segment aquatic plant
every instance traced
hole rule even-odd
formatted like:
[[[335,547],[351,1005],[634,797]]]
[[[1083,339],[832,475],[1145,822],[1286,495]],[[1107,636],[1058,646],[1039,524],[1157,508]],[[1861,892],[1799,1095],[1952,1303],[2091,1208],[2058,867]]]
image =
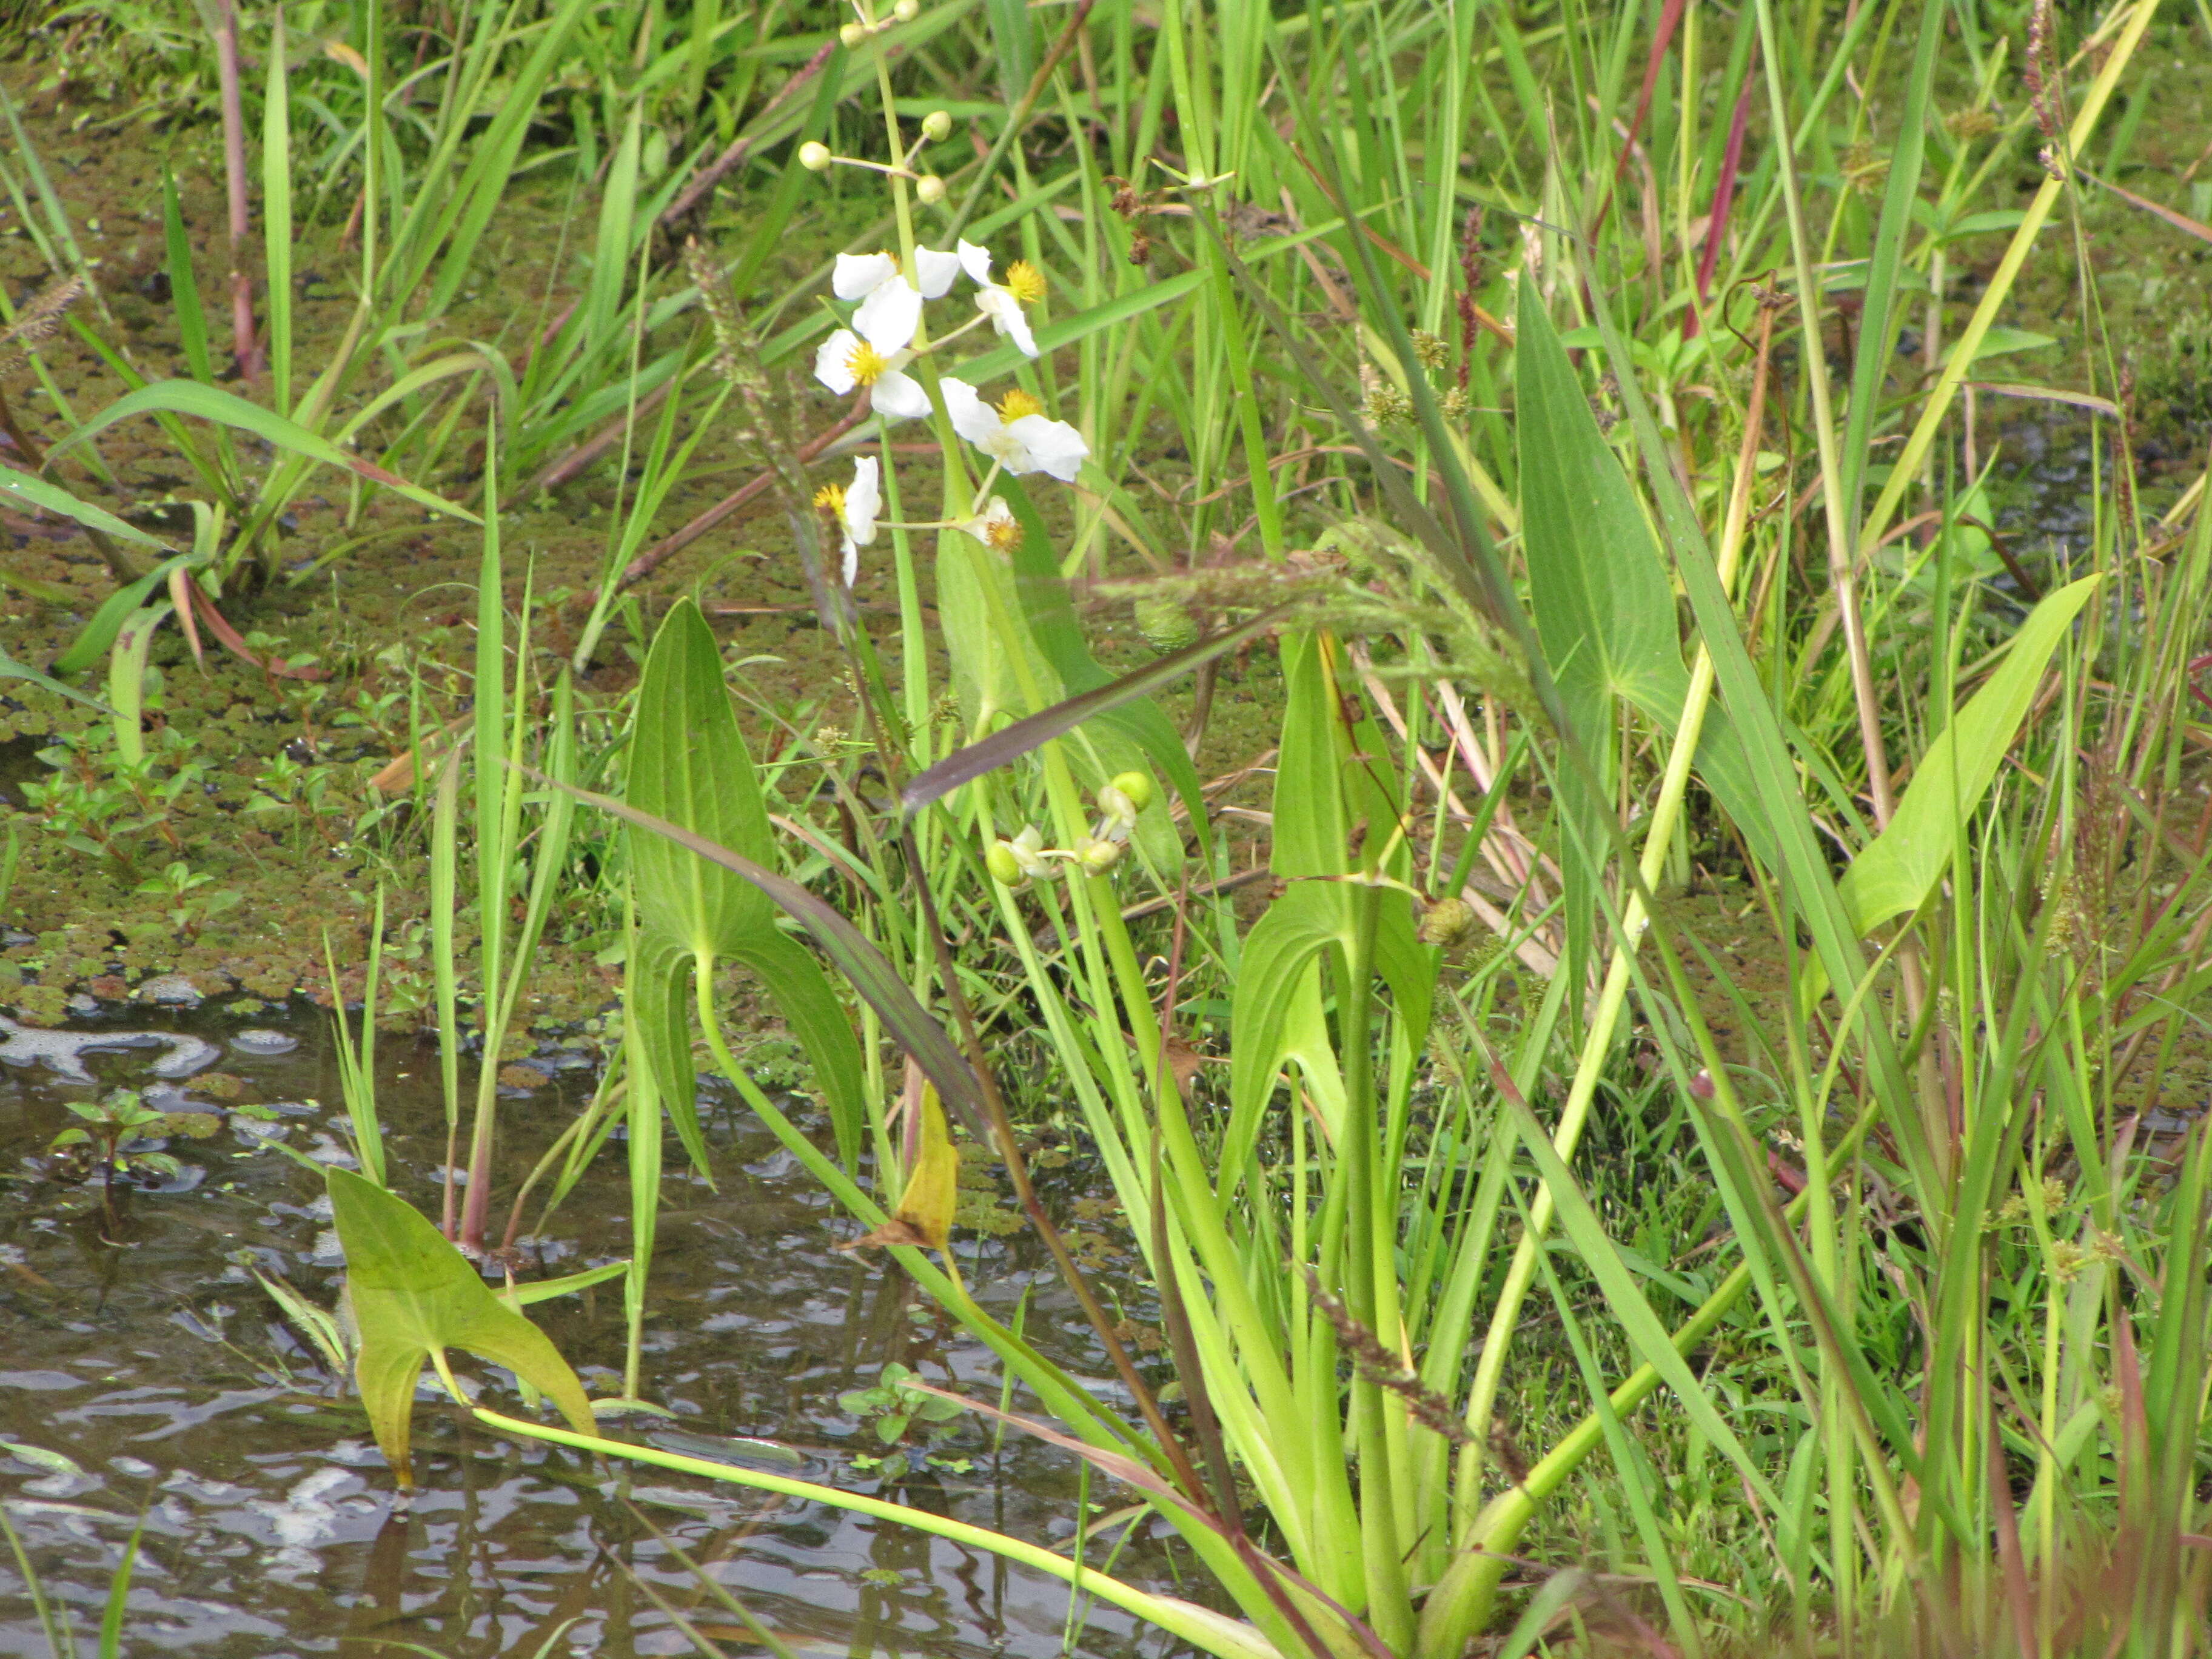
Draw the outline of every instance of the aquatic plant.
[[[501,1430],[836,1505],[1027,1562],[1223,1656],[1525,1651],[1578,1617],[1674,1650],[2202,1651],[2206,1132],[2146,1153],[2143,1115],[2209,989],[2192,704],[2212,551],[2201,483],[2160,514],[2144,501],[2110,332],[2085,325],[2081,386],[1984,377],[2042,349],[1998,320],[2042,268],[2095,283],[2057,250],[2126,140],[2106,127],[2156,22],[2149,0],[2122,0],[2072,34],[2042,5],[2019,15],[2026,66],[1982,8],[1517,12],[1474,9],[1165,5],[990,11],[1005,93],[960,157],[915,45],[966,9],[905,6],[785,45],[823,64],[799,143],[734,260],[701,234],[653,303],[647,98],[618,110],[574,349],[483,428],[488,507],[540,424],[621,453],[599,586],[559,655],[578,670],[624,632],[643,669],[623,742],[579,753],[574,690],[510,623],[499,514],[488,510],[466,743],[421,744],[438,1022],[456,1147],[465,1036],[482,1044],[465,1212],[448,1178],[447,1237],[490,1245],[500,1053],[592,807],[620,820],[589,890],[623,916],[623,1052],[540,1176],[556,1188],[623,1127],[634,1204],[621,1411],[651,1406],[644,1352],[666,1127],[703,1171],[695,1043],[883,1256],[998,1357],[1028,1431],[1142,1494],[1238,1613],[1214,1614],[1051,1550],[872,1495],[479,1409]],[[747,690],[697,604],[680,599],[649,632],[634,581],[762,497],[848,678],[829,721],[750,738],[731,701]],[[2108,425],[2086,542],[2025,563],[1987,521],[1990,402],[2069,400]],[[1091,1389],[981,1305],[994,1254],[960,1235],[960,1139],[995,1156],[1116,1385]],[[1141,1364],[1030,1176],[1024,1120],[1055,1112],[1099,1166],[1173,1365]],[[732,961],[761,971],[826,1110],[817,1137],[739,1061],[716,977]],[[805,201],[858,178],[867,224],[804,289],[805,321],[756,279]],[[1211,785],[1194,766],[1224,666],[1250,646],[1282,674],[1261,732]],[[704,443],[726,441],[749,481],[657,541],[658,520]],[[405,413],[407,454],[444,453],[480,354]],[[904,1432],[951,1397],[908,1373],[865,1403]],[[398,1422],[429,1338],[387,1344],[378,1421]],[[1138,667],[1083,605],[1103,594],[1163,654]],[[459,1285],[464,1258],[435,1237],[398,1282]],[[476,921],[483,1004],[463,1020],[459,906]],[[471,164],[451,196],[464,236],[496,189]],[[701,66],[670,55],[647,21],[640,80]],[[142,594],[98,648],[128,671]],[[881,139],[837,108],[872,82]],[[1727,896],[1726,931],[1699,925],[1689,890]],[[889,590],[896,623],[872,631],[857,596]]]

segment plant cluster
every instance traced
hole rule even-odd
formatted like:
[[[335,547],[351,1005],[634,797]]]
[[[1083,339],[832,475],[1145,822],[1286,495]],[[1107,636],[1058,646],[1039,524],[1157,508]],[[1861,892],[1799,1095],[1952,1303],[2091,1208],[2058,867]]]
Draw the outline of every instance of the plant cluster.
[[[106,658],[112,758],[40,798],[106,858],[91,820],[161,823],[145,727],[147,639],[280,574],[281,516],[319,465],[480,529],[470,705],[441,732],[406,722],[426,919],[389,957],[425,963],[447,1119],[446,1211],[433,1223],[389,1190],[374,1082],[388,921],[379,902],[343,1088],[361,1172],[329,1177],[361,1339],[346,1359],[400,1484],[421,1368],[499,1431],[843,1508],[1035,1567],[1222,1659],[1453,1659],[1618,1641],[1646,1651],[2203,1654],[2212,1578],[2200,1471],[2212,1351],[2212,1135],[2201,1115],[2154,1147],[2150,1114],[2203,1040],[2212,912],[2199,645],[2212,613],[2212,521],[2203,480],[2169,498],[2136,467],[2122,352],[2093,304],[2063,368],[2002,318],[2030,264],[2058,260],[2094,298],[2083,205],[2126,150],[2108,124],[2159,23],[2152,0],[2067,21],[2048,6],[1620,11],[1165,5],[988,10],[1004,86],[968,131],[905,77],[965,25],[960,4],[854,5],[731,141],[785,159],[733,261],[700,234],[655,266],[685,171],[649,160],[650,82],[701,68],[645,24],[607,149],[590,289],[527,356],[436,337],[586,9],[554,0],[527,43],[456,37],[426,151],[399,140],[382,23],[363,21],[362,276],[346,344],[295,397],[277,294],[293,100],[276,49],[262,110],[270,309],[265,402],[214,384],[204,317],[191,377],[136,389],[51,447],[65,458],[131,414],[174,420],[205,485],[194,546],[132,580],[77,665]],[[886,1449],[848,1461],[878,1491],[699,1459],[605,1431],[652,1402],[653,1255],[671,1158],[711,1178],[701,1057],[838,1206],[841,1241],[900,1273],[1002,1367],[995,1405],[895,1364],[844,1401]],[[1171,1529],[1222,1611],[897,1498],[964,1410],[1066,1450]],[[505,1167],[498,1066],[562,917],[588,904],[623,978],[619,1042],[589,1104],[528,1171]],[[635,581],[750,502],[840,665],[836,704],[775,705],[688,596],[647,618]],[[2082,410],[2095,433],[2084,538],[2026,555],[2001,520],[1984,403],[2002,398]],[[618,453],[601,580],[545,637],[501,507]],[[632,1259],[500,1297],[484,1282],[597,1157],[625,1161]],[[1102,1389],[976,1292],[1006,1266],[972,1196],[992,1163],[1112,1375]],[[619,1275],[627,1346],[620,1395],[594,1401],[520,1305]],[[1093,1284],[1105,1234],[1067,1227],[1033,1176],[1046,1118],[1096,1174],[1078,1218],[1105,1220],[1151,1305],[1135,1321]],[[774,292],[762,248],[848,185],[863,227],[800,284]],[[1249,657],[1280,672],[1258,736],[1209,778],[1218,687]],[[565,1430],[469,1396],[449,1350],[502,1364],[561,1409]],[[653,539],[708,441],[739,455],[744,486]],[[325,825],[305,772],[269,761],[250,810]],[[781,1025],[774,1073],[730,1018],[732,969]],[[131,545],[145,535],[40,477],[22,496]],[[640,678],[611,712],[580,682],[621,639]],[[190,921],[193,872],[171,859],[146,878]],[[799,1068],[817,1116],[764,1081]]]

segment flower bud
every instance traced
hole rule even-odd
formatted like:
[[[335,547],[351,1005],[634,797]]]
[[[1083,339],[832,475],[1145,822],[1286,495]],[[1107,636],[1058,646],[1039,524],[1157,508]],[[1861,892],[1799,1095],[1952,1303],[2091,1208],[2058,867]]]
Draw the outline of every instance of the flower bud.
[[[805,169],[818,173],[826,170],[832,163],[833,156],[827,146],[818,141],[810,141],[801,145],[798,153],[799,162]]]
[[[949,137],[952,130],[952,118],[948,112],[940,109],[931,112],[925,117],[921,124],[921,131],[924,137],[932,143],[941,142]]]
[[[991,846],[985,854],[986,867],[994,880],[1009,888],[1018,889],[1026,884],[1027,878],[1015,849],[1006,840],[999,840]]]
[[[1139,809],[1128,796],[1113,784],[1107,784],[1097,792],[1097,804],[1110,831],[1117,830],[1125,833],[1127,827],[1134,823]]]
[[[940,176],[927,173],[915,182],[915,193],[918,200],[926,205],[934,205],[943,201],[946,194],[946,185]]]
[[[901,23],[910,23],[918,16],[921,9],[920,0],[897,0],[892,14],[896,21]]]
[[[1109,840],[1089,840],[1079,849],[1078,860],[1086,873],[1097,875],[1107,873],[1120,861],[1124,849],[1120,843]]]
[[[1109,787],[1119,791],[1140,812],[1150,805],[1154,794],[1153,782],[1147,773],[1132,770],[1117,775],[1111,780]]]
[[[848,50],[857,48],[865,40],[868,33],[866,27],[857,21],[845,23],[840,30],[840,41]]]

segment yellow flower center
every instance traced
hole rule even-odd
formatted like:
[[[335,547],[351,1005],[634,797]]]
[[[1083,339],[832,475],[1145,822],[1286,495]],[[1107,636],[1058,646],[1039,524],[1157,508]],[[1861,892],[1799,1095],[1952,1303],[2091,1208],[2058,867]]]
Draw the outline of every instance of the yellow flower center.
[[[1043,405],[1038,398],[1024,390],[1017,388],[1006,394],[996,407],[1001,420],[1009,425],[1024,416],[1043,414]]]
[[[848,355],[847,367],[856,382],[862,386],[872,386],[890,368],[889,362],[869,342],[859,339]]]
[[[992,549],[1006,555],[1018,550],[1022,543],[1024,532],[1020,524],[1012,519],[995,519],[988,522],[985,540]]]
[[[1027,261],[1017,261],[1008,268],[1005,287],[1018,301],[1027,305],[1043,299],[1047,290],[1046,280],[1042,273]]]
[[[836,517],[842,518],[845,502],[845,492],[842,486],[833,483],[823,486],[813,497],[813,505]]]

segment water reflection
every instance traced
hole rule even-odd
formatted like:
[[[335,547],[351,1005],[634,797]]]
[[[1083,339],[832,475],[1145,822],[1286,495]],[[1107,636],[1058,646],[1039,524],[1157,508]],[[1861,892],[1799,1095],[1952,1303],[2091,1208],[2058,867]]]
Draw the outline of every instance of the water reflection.
[[[318,1013],[276,1021],[297,1047],[242,1034],[216,1011],[130,1012],[82,1024],[70,1044],[33,1032],[27,1064],[0,1070],[0,1164],[22,1177],[0,1200],[0,1494],[51,1598],[88,1646],[126,1540],[144,1516],[125,1649],[246,1658],[324,1652],[650,1656],[696,1650],[677,1619],[733,1653],[761,1650],[742,1623],[702,1591],[680,1550],[797,1653],[1057,1654],[1070,1610],[1065,1588],[956,1545],[810,1504],[643,1468],[609,1468],[564,1449],[502,1440],[424,1392],[417,1408],[415,1497],[398,1497],[357,1408],[252,1280],[248,1267],[279,1274],[325,1307],[336,1301],[339,1263],[319,1183],[272,1139],[310,1155],[343,1155],[337,1078]],[[884,1449],[837,1401],[891,1360],[996,1400],[997,1364],[879,1262],[835,1251],[853,1230],[763,1131],[708,1091],[719,1191],[672,1160],[647,1328],[647,1388],[686,1436],[750,1436],[792,1449],[810,1479],[875,1492],[852,1455]],[[170,1079],[195,1109],[265,1103],[277,1118],[171,1148],[199,1178],[121,1198],[121,1237],[108,1243],[96,1193],[38,1180],[37,1158],[88,1085],[140,1086],[208,1045],[195,1076]],[[951,1465],[905,1482],[907,1501],[1048,1543],[1073,1537],[1079,1474],[1066,1454],[963,1418],[939,1449]],[[380,1094],[398,1189],[433,1213],[445,1124],[428,1048],[380,1044]],[[1053,1356],[1081,1376],[1105,1369],[1042,1266],[1018,1240],[975,1246],[963,1267],[985,1304],[1008,1319],[1028,1291],[1028,1328],[1062,1332]],[[533,1244],[563,1273],[626,1254],[628,1198],[618,1149],[592,1170]],[[618,1393],[623,1298],[616,1284],[532,1309],[597,1395]],[[568,1066],[507,1112],[507,1169],[526,1167],[589,1095],[590,1072]],[[1078,1620],[1075,1649],[1097,1656],[1165,1653],[1175,1644],[1108,1607]],[[0,1655],[46,1655],[46,1641],[12,1570],[0,1565]],[[1171,1589],[1165,1547],[1143,1539],[1120,1557],[1117,1572]],[[496,1404],[520,1408],[501,1374],[476,1368]]]

